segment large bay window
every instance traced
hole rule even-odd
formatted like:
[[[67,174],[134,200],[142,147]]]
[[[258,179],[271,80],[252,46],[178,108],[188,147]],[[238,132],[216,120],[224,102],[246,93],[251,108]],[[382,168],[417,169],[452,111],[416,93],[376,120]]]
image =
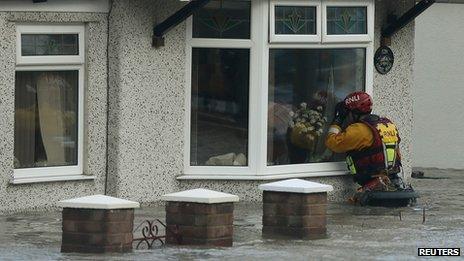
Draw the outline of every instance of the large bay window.
[[[14,177],[16,182],[33,179],[38,180],[45,178],[78,175],[82,175],[83,126],[84,44],[84,26],[71,25],[67,26],[49,25],[17,25],[17,61],[15,83],[14,167]]]
[[[324,141],[336,103],[340,101],[348,94],[357,90],[372,92],[373,21],[374,15],[373,1],[323,1],[213,0],[188,20],[187,25],[187,121],[185,151],[185,178],[241,179],[270,178],[274,177],[339,175],[346,172],[342,155],[334,154],[325,147]]]

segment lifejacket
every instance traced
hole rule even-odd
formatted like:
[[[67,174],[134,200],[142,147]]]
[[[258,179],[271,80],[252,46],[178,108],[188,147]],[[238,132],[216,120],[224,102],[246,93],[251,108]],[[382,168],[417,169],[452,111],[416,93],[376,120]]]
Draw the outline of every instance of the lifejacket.
[[[389,119],[380,117],[376,115],[371,114],[359,121],[365,124],[371,129],[374,138],[373,143],[371,146],[362,150],[347,152],[347,156],[346,161],[351,174],[364,175],[387,174],[387,175],[399,173],[401,170],[401,156],[399,150],[399,144],[401,140],[396,127]]]

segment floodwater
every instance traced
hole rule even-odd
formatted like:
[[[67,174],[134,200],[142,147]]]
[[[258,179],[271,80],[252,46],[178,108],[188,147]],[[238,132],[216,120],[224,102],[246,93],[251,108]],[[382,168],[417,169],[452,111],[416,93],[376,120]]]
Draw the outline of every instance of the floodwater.
[[[398,209],[356,207],[344,204],[330,204],[328,212],[328,238],[310,241],[298,240],[282,240],[262,239],[261,234],[261,205],[257,203],[240,203],[236,205],[234,228],[234,246],[229,248],[216,248],[159,246],[149,250],[136,250],[127,254],[60,254],[61,228],[60,212],[0,215],[0,260],[152,260],[312,260],[404,260],[417,259],[417,247],[464,247],[464,171],[425,169],[427,179],[412,179],[411,182],[421,195],[416,206]],[[142,208],[136,212],[135,227],[144,220],[158,218],[164,221],[164,207]],[[423,208],[425,208],[425,221],[423,224]]]

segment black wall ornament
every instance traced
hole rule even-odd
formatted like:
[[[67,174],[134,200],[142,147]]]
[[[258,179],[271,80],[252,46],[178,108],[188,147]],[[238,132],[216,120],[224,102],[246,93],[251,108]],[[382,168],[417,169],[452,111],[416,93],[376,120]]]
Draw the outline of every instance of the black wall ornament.
[[[377,50],[374,57],[374,64],[377,71],[381,74],[386,74],[390,71],[393,66],[394,62],[394,56],[392,51],[389,47],[385,46],[380,46]]]

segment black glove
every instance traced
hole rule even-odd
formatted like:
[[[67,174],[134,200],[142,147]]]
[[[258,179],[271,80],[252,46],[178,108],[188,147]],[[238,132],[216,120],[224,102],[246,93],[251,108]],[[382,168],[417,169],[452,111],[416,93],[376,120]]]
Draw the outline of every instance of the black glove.
[[[348,111],[346,107],[345,108],[345,104],[342,100],[342,102],[337,103],[335,107],[334,120],[333,118],[332,124],[336,125],[341,126],[346,117],[348,113]]]

